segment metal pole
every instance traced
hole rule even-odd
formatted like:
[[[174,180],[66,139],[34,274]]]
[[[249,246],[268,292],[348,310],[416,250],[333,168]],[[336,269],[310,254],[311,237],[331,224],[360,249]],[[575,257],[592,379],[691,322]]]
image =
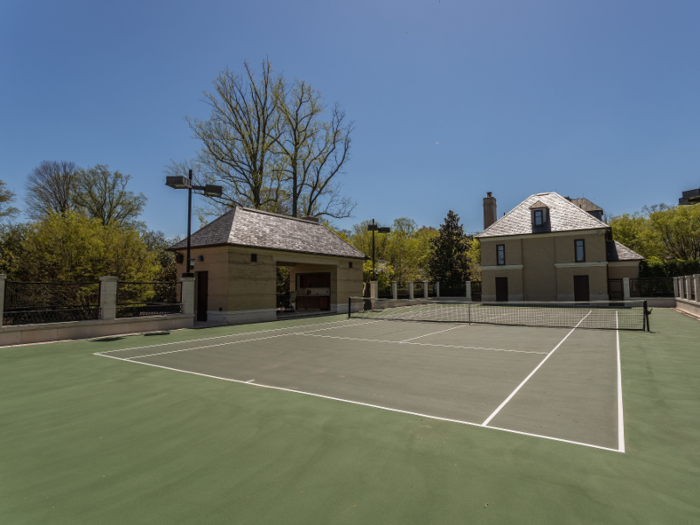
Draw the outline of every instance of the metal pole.
[[[191,270],[190,266],[191,236],[191,215],[192,195],[192,191],[191,184],[193,176],[192,170],[190,168],[189,173],[190,186],[188,189],[188,207],[187,230],[187,245],[186,268],[186,276],[191,276],[190,270]]]
[[[377,281],[376,280],[376,267],[375,246],[375,230],[372,230],[372,245],[373,273],[373,280]],[[372,222],[373,226],[375,224],[375,220],[373,218]]]

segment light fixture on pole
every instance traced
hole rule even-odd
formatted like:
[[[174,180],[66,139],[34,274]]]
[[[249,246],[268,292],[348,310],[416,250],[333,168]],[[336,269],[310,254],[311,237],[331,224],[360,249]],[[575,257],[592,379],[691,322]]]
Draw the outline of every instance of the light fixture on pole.
[[[192,196],[192,190],[201,191],[205,196],[214,197],[220,197],[222,194],[222,186],[214,185],[197,186],[192,184],[193,171],[189,169],[189,177],[181,176],[166,176],[166,185],[175,189],[188,189],[188,207],[187,230],[187,244],[186,267],[182,277],[193,277],[194,275],[191,271],[193,265],[190,259],[191,237],[191,218]]]
[[[391,229],[388,227],[380,227],[376,224],[374,219],[372,219],[372,223],[368,224],[367,230],[372,232],[372,251],[373,273],[373,279],[371,280],[377,281],[376,270],[375,244],[375,232],[384,233],[390,233]]]

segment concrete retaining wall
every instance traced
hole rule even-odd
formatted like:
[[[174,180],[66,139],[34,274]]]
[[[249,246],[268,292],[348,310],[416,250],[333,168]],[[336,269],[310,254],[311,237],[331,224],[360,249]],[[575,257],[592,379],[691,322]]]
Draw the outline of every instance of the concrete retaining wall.
[[[676,298],[676,307],[677,309],[694,316],[700,318],[700,302],[697,302],[681,298]]]
[[[0,327],[0,346],[63,340],[92,338],[123,334],[171,330],[183,328],[192,328],[195,317],[191,314],[172,314],[159,316],[147,316],[135,318],[120,318],[109,320],[101,320],[78,321],[58,323],[31,324]]]

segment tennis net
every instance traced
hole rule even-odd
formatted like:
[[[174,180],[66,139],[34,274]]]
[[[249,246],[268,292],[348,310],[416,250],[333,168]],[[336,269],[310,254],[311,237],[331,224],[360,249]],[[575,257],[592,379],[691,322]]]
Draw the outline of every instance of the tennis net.
[[[384,299],[350,298],[348,316],[352,318],[368,318],[388,320],[460,323],[481,323],[486,324],[543,327],[636,330],[648,330],[648,310],[645,301],[544,302],[513,302],[481,303],[461,301],[447,301],[424,299]]]

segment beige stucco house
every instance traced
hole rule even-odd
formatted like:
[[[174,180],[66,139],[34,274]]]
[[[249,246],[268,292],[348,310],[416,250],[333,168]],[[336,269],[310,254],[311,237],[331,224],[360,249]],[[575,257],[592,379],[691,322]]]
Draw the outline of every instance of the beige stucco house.
[[[277,318],[276,267],[290,267],[291,290],[297,291],[296,309],[310,312],[346,312],[349,296],[361,296],[363,291],[362,266],[365,255],[313,218],[296,218],[237,206],[191,235],[191,259],[194,263],[195,287],[195,319],[234,323],[273,320]],[[186,240],[169,248],[178,253],[178,273],[185,273]]]
[[[608,279],[636,278],[639,274],[639,265],[643,257],[612,239],[611,228],[601,220],[603,210],[586,199],[571,200],[553,192],[536,194],[529,197],[500,219],[496,220],[496,201],[491,195],[484,199],[485,230],[476,236],[481,242],[482,301],[570,301],[609,300]]]

